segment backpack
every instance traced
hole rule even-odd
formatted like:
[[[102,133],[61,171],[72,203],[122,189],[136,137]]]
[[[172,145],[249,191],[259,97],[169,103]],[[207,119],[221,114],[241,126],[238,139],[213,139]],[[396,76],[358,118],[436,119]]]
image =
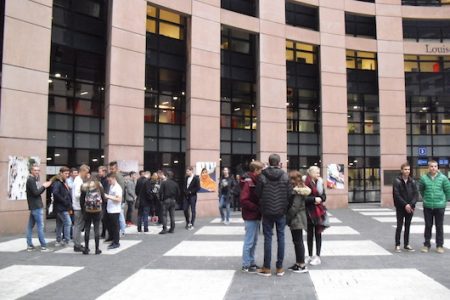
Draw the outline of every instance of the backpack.
[[[86,193],[85,200],[85,208],[86,212],[93,213],[97,213],[102,211],[102,199],[99,191],[89,191]]]

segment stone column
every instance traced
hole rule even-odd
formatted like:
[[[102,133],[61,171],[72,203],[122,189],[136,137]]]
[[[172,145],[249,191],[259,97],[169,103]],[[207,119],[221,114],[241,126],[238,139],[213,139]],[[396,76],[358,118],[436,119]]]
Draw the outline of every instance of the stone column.
[[[186,166],[191,165],[195,167],[196,162],[217,162],[216,172],[219,176],[220,152],[220,47],[221,32],[220,17],[220,0],[203,1],[192,0],[192,15],[190,25],[190,42],[188,46],[189,51],[187,78],[186,133]],[[199,216],[212,215],[217,214],[218,201],[217,193],[198,193],[197,209]]]
[[[402,11],[401,0],[378,0],[376,4],[376,17],[377,35],[378,58],[379,98],[380,134],[380,148],[381,160],[380,164],[381,180],[381,206],[393,206],[392,187],[390,183],[384,185],[383,170],[399,170],[401,164],[406,161],[406,116],[405,93],[404,63],[403,52]]]
[[[38,156],[41,161],[41,178],[45,179],[47,136],[48,99],[48,88],[51,40],[52,0],[31,1],[27,0],[6,0],[5,7],[5,15],[3,49],[3,65],[0,110],[0,183],[0,234],[23,233],[26,226],[28,211],[26,199],[9,200],[7,189],[8,184],[9,156]]]
[[[143,166],[144,139],[145,75],[146,31],[146,24],[147,0],[112,0],[110,4],[108,34],[106,77],[105,122],[105,162],[116,160],[131,160],[138,161],[139,167]]]
[[[275,153],[279,154],[284,167],[286,167],[287,153],[287,119],[286,104],[287,100],[286,73],[286,62],[285,13],[285,0],[259,0],[259,19],[260,25],[259,48],[258,92],[258,104],[257,109],[258,113],[257,128],[257,156],[260,161],[267,162],[270,154]]]
[[[348,141],[347,118],[347,90],[346,67],[345,24],[344,0],[321,0],[319,9],[321,38],[320,58],[321,64],[321,120],[322,174],[325,179],[327,165],[333,163],[344,165],[346,177],[348,178]],[[348,182],[345,182],[345,190],[327,190],[328,195],[327,200],[327,207],[332,208],[348,206]]]

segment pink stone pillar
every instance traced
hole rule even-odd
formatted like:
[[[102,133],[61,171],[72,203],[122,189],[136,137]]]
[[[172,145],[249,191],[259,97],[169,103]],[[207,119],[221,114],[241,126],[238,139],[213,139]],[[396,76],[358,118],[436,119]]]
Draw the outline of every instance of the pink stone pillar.
[[[220,154],[220,40],[221,36],[220,13],[220,0],[202,1],[192,0],[192,15],[190,25],[190,42],[188,46],[189,51],[188,70],[186,117],[186,166],[194,165],[198,162],[213,162],[217,164],[216,172],[219,176]],[[218,193],[198,193],[197,210],[199,216],[212,216],[218,214]]]
[[[377,29],[379,92],[380,125],[381,183],[381,206],[393,207],[392,188],[392,184],[385,185],[383,175],[383,170],[399,170],[402,163],[406,161],[406,119],[405,88],[403,46],[402,17],[402,8],[400,0],[392,1],[382,0],[377,2],[376,7],[377,17],[376,21]]]
[[[147,0],[120,0],[111,2],[108,35],[106,79],[105,120],[105,161],[122,160],[131,160],[138,161],[139,166],[143,167],[144,135],[144,118],[145,98],[144,94],[145,84],[146,23]]]
[[[279,154],[284,167],[286,167],[287,153],[287,124],[286,99],[287,95],[286,78],[286,59],[285,55],[286,49],[285,26],[285,0],[259,0],[259,19],[260,25],[259,48],[258,98],[257,143],[257,156],[260,161],[267,162],[270,154],[275,153]]]
[[[319,7],[321,38],[320,58],[321,64],[321,95],[322,99],[321,112],[322,129],[321,134],[322,160],[322,175],[326,179],[327,164],[344,164],[346,178],[348,178],[348,142],[347,119],[347,91],[346,68],[345,27],[344,0],[336,0],[334,1],[320,1],[321,6]],[[348,179],[345,184],[345,189],[341,190],[328,190],[327,205],[330,208],[345,207],[348,205]]]
[[[1,98],[0,107],[0,183],[0,235],[23,233],[26,226],[28,212],[27,199],[9,200],[7,195],[9,156],[38,156],[41,161],[41,178],[45,179],[47,136],[48,99],[48,86],[50,58],[52,7],[52,1],[6,0],[5,7],[5,12]]]

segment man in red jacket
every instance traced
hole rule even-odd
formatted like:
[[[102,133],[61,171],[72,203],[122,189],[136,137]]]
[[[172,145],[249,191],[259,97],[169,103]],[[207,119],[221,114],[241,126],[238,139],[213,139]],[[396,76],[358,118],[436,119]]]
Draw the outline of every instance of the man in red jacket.
[[[254,273],[259,271],[260,269],[255,262],[255,252],[260,224],[261,216],[259,205],[259,200],[255,193],[255,189],[257,178],[261,172],[264,166],[260,161],[254,161],[249,164],[250,172],[246,174],[242,177],[240,182],[241,190],[240,199],[242,214],[245,224],[245,233],[243,249],[243,256],[242,271]]]

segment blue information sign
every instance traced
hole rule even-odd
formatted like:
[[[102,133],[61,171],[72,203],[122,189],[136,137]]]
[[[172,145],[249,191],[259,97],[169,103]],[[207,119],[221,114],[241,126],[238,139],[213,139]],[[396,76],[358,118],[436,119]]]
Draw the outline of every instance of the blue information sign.
[[[417,164],[419,166],[427,166],[428,162],[428,160],[426,159],[418,159]]]
[[[418,147],[418,155],[421,156],[426,156],[427,154],[427,148],[425,147]]]

